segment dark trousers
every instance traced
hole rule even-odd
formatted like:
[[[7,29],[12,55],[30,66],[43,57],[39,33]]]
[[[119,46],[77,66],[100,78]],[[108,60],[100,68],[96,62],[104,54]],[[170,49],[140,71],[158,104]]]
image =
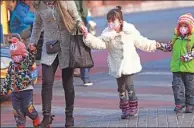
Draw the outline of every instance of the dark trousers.
[[[175,72],[177,73],[173,73],[172,89],[173,89],[175,104],[177,105],[190,106],[194,106],[194,73],[189,73]]]
[[[132,100],[137,100],[137,99],[134,87],[132,75],[123,75],[119,78],[117,78],[118,90],[121,103],[123,100],[123,102],[129,100],[134,101]]]
[[[42,64],[42,89],[41,93],[42,99],[42,106],[43,116],[47,116],[51,115],[51,106],[53,85],[54,81],[55,73],[59,64],[58,57],[56,57],[56,58],[52,65],[50,66]],[[73,69],[71,68],[64,68],[66,69],[62,69],[62,82],[65,95],[66,108],[65,110],[66,116],[71,116],[73,115],[74,101],[75,93],[73,83]]]
[[[33,90],[27,90],[23,91],[17,92],[12,92],[11,96],[12,100],[12,104],[14,111],[13,109],[14,116],[17,126],[25,126],[26,122],[26,116],[27,116],[33,120],[36,120],[37,116],[38,118],[38,113],[34,107],[33,102]]]

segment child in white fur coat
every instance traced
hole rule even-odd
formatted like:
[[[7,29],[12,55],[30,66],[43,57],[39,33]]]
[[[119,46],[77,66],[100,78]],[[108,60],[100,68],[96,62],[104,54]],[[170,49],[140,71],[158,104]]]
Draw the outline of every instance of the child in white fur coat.
[[[85,38],[84,39],[85,44],[90,48],[99,50],[106,49],[108,50],[108,60],[109,74],[117,79],[119,96],[120,98],[120,107],[122,111],[122,113],[121,118],[124,119],[128,117],[128,116],[132,116],[137,115],[138,109],[138,104],[137,99],[134,88],[132,77],[132,75],[140,71],[141,71],[142,67],[140,62],[140,58],[136,50],[136,48],[138,48],[144,51],[149,52],[153,52],[158,48],[160,47],[160,44],[154,40],[150,40],[142,36],[136,28],[131,24],[124,21],[122,13],[121,8],[120,6],[117,6],[117,8],[110,10],[107,15],[108,26],[102,33],[100,37],[96,37],[86,32],[83,34]],[[126,91],[128,92],[128,96],[127,98]]]

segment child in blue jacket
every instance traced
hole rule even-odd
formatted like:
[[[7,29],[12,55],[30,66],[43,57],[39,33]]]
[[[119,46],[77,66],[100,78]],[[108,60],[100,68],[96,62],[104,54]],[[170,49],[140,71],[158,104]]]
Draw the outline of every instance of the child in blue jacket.
[[[34,13],[30,11],[30,6],[24,2],[22,1],[18,1],[16,4],[15,8],[14,9],[11,13],[10,17],[10,21],[9,26],[11,34],[12,33],[17,33],[21,35],[23,35],[24,30],[28,30],[27,29],[31,30],[31,27],[33,24],[35,17]],[[22,36],[20,37],[25,38],[27,37],[23,37]]]

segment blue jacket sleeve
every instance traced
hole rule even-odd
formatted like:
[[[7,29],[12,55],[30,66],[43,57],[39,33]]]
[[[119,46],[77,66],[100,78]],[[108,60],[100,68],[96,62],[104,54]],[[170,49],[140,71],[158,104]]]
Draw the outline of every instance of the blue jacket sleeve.
[[[23,21],[23,23],[27,24],[32,25],[34,21],[34,17],[25,17]]]

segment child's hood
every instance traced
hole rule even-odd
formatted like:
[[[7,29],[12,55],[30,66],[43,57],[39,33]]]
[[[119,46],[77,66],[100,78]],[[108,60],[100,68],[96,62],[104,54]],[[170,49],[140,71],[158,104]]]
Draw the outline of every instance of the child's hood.
[[[130,34],[139,34],[139,30],[138,32],[137,30],[133,24],[128,23],[125,21],[123,21],[123,31],[122,29],[121,33]],[[108,37],[111,38],[109,37],[113,38],[117,35],[116,31],[109,29],[109,27],[106,27],[103,31],[101,35],[105,37]]]

